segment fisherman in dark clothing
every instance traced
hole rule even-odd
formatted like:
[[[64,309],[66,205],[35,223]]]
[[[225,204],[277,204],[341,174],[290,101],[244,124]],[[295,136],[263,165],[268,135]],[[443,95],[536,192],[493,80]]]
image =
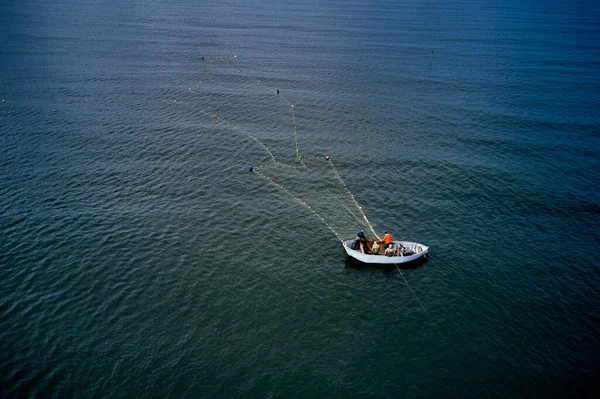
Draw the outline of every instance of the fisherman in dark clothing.
[[[356,237],[352,246],[352,249],[364,253],[364,241],[365,237],[363,231],[359,231],[357,234],[357,237]]]
[[[353,249],[360,252],[364,254],[371,254],[372,252],[375,241],[366,237],[362,231],[359,231],[353,243],[352,248]]]

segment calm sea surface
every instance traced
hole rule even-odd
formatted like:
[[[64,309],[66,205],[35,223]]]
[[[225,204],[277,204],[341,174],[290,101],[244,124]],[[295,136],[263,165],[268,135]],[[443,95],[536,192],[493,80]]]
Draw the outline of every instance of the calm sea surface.
[[[408,397],[594,397],[600,372],[600,92],[600,7],[596,1],[282,1],[6,1],[0,4],[0,397],[9,397]],[[364,227],[352,194],[377,232],[430,245],[431,260],[402,269],[365,267],[348,260],[334,233],[351,237]],[[310,171],[297,167],[294,137]],[[250,164],[287,190],[247,171]],[[347,189],[322,159],[329,154]],[[294,166],[274,166],[266,146],[279,162]]]

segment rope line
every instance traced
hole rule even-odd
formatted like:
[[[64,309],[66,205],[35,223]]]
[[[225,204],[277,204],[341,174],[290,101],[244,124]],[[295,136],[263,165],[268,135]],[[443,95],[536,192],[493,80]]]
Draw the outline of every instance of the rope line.
[[[406,285],[407,285],[414,297],[417,301],[425,313],[431,318],[431,317],[426,309],[422,303],[416,295],[414,291],[410,285],[408,283],[401,270],[395,262],[394,264],[395,266],[399,272]]]
[[[397,264],[394,264],[401,276],[404,281],[404,283],[409,289],[414,297],[417,301],[424,312],[427,316],[431,324],[440,335],[442,337],[447,341],[449,341],[448,337],[434,321],[431,315],[419,299],[401,271]],[[460,355],[456,353],[452,346],[448,346],[448,349],[458,358],[460,358]]]

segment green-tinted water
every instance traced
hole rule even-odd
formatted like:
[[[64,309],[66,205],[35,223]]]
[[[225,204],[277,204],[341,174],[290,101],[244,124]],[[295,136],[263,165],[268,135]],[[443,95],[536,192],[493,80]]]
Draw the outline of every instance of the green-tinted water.
[[[207,4],[159,2],[140,4],[29,1],[0,5],[0,122],[0,384],[4,397],[39,396],[336,397],[593,396],[598,354],[598,263],[592,253],[598,246],[599,217],[598,176],[598,9],[596,4],[438,3],[350,2],[261,4],[257,2]],[[247,169],[250,164],[280,182],[342,235],[353,235],[362,227],[344,207],[356,212],[352,199],[322,158],[328,155],[378,233],[388,230],[397,238],[422,242],[431,247],[432,260],[406,269],[363,267],[347,260],[338,240],[321,219],[292,197]],[[271,158],[258,139],[283,163],[293,164],[295,159],[294,126],[299,148],[312,172],[268,166]],[[294,104],[295,126],[288,102]]]

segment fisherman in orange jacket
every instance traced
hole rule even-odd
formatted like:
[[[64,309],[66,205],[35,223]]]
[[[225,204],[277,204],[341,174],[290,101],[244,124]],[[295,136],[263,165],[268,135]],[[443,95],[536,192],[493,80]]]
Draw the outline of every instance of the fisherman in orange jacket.
[[[384,235],[382,239],[383,247],[382,249],[385,250],[389,245],[392,241],[392,236],[386,231],[385,233],[384,231]]]

